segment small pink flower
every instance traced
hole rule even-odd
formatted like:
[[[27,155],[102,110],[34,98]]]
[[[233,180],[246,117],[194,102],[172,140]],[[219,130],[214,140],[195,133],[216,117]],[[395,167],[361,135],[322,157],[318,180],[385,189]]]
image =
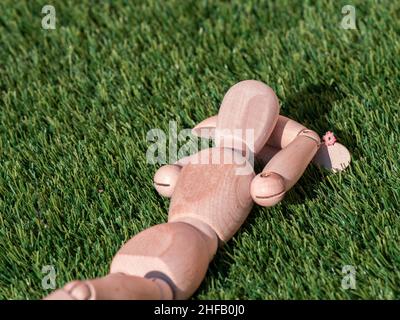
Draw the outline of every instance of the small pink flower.
[[[328,131],[322,138],[326,146],[330,146],[334,145],[337,140],[333,133],[334,132]]]

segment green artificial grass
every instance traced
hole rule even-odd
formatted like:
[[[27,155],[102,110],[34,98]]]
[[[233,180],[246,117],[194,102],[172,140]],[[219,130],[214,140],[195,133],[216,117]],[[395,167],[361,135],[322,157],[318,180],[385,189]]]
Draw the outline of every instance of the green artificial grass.
[[[254,207],[245,224],[229,243],[219,251],[194,299],[400,299],[400,176],[399,171],[400,3],[395,1],[186,1],[24,1],[2,0],[0,4],[0,299],[38,299],[51,292],[42,288],[43,266],[54,265],[58,287],[71,280],[102,276],[106,274],[113,256],[121,245],[139,231],[166,220],[169,201],[158,196],[152,186],[152,176],[159,166],[146,163],[146,133],[154,127],[167,131],[170,120],[177,121],[179,130],[192,127],[206,117],[216,114],[224,94],[231,85],[243,79],[259,79],[274,88],[281,102],[281,113],[298,121],[321,134],[331,130],[352,153],[352,165],[341,174],[331,174],[312,165],[283,201],[273,208]],[[342,6],[352,4],[356,8],[357,30],[345,30],[340,27]],[[41,8],[46,4],[55,5],[57,17],[56,30],[41,29]],[[345,290],[341,286],[344,265],[356,266],[356,289]]]

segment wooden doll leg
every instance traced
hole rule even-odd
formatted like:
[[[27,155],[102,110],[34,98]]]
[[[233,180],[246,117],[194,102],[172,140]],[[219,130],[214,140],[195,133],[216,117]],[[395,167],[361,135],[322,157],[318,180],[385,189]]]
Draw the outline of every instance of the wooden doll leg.
[[[62,289],[56,291],[45,299],[76,299],[80,300],[97,299],[188,299],[200,285],[217,248],[218,237],[204,224],[201,230],[189,223],[179,222],[173,222],[158,225],[143,231],[136,235],[123,246],[115,256],[111,265],[110,274],[102,278],[84,281],[74,281],[68,284]]]
[[[43,300],[146,300],[155,299],[159,300],[172,299],[172,291],[169,285],[160,279],[152,278],[150,279],[136,276],[132,276],[120,273],[113,273],[104,277],[85,281],[73,281],[64,286],[64,288],[57,290]]]
[[[263,169],[263,171],[254,178],[251,185],[251,194],[254,201],[258,204],[264,206],[272,206],[282,200],[286,192],[297,182],[316,153],[320,145],[320,138],[318,134],[308,129],[302,129],[297,135],[292,142],[275,154]]]
[[[172,289],[174,299],[185,299],[190,297],[200,285],[206,273],[209,263],[212,259],[217,248],[218,239],[215,233],[207,233],[188,223],[178,222],[171,222],[152,227],[138,234],[123,246],[114,258],[111,267],[111,273],[121,272],[126,274],[148,278],[154,278],[164,280]],[[210,229],[205,224],[204,228]],[[215,252],[210,252],[212,247]]]

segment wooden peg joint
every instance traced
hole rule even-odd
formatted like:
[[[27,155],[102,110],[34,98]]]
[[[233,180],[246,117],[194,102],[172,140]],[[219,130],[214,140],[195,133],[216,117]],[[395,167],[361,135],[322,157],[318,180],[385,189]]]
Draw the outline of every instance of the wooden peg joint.
[[[314,136],[318,135],[313,131],[309,129],[303,129],[296,135],[299,136],[301,135],[312,140],[316,142],[317,146],[317,148],[319,148],[321,144],[321,140],[319,137],[318,139]]]

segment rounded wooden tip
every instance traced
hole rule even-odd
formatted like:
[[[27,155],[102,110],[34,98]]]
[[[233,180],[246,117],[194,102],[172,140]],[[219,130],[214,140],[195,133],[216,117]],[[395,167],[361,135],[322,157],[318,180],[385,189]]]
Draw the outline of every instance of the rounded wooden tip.
[[[270,173],[263,172],[263,173],[257,175],[253,180],[251,184],[251,188],[250,192],[253,199],[258,205],[265,206],[272,206],[282,200],[284,196],[286,191],[285,187],[284,180],[281,175],[272,172]]]
[[[42,299],[44,300],[75,300],[68,292],[63,289],[58,289],[47,296]]]
[[[87,282],[83,281],[76,281],[78,280],[67,283],[62,289],[56,290],[43,299],[46,300],[89,300],[93,298],[93,290]]]
[[[74,299],[79,300],[88,300],[92,298],[92,291],[88,284],[87,283],[83,281],[79,281],[79,282],[75,284],[75,285],[69,292],[69,293]]]
[[[154,178],[154,186],[158,193],[163,196],[167,197],[171,197],[173,193],[174,189],[180,173],[181,167],[177,165],[165,165],[160,168],[156,171]]]
[[[233,85],[228,91],[246,90],[244,91],[252,90],[262,92],[269,91],[274,94],[275,94],[272,88],[267,85],[261,81],[256,80],[252,79],[246,79],[248,80],[243,80]]]
[[[232,86],[225,95],[218,113],[217,124],[215,132],[215,145],[232,148],[240,150],[245,150],[241,144],[244,143],[246,149],[250,149],[252,153],[258,153],[264,146],[271,134],[276,124],[280,110],[278,98],[272,88],[259,81],[253,80],[244,80]]]

